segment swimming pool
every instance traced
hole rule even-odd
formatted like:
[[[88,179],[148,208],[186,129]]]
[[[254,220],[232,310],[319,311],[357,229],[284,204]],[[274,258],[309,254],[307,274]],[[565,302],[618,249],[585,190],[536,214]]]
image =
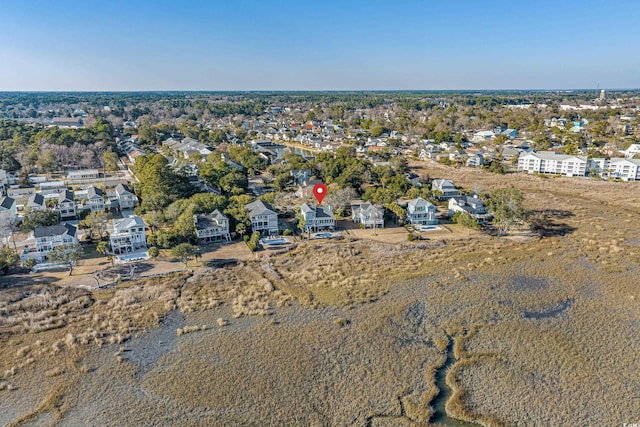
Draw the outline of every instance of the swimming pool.
[[[314,236],[315,239],[331,238],[333,237],[333,233],[319,233]]]
[[[288,244],[289,242],[284,238],[264,238],[266,239],[261,239],[261,243],[266,246]]]
[[[441,228],[437,225],[419,225],[414,228],[419,231],[429,231],[438,230]]]
[[[119,262],[130,262],[149,259],[148,252],[137,252],[139,253],[134,253],[123,255],[119,255],[116,257]]]

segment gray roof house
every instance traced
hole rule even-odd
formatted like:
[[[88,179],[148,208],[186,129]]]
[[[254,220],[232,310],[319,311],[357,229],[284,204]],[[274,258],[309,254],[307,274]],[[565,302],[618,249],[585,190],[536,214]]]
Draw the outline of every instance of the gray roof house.
[[[271,235],[278,234],[278,219],[277,214],[271,205],[259,199],[258,199],[253,202],[248,204],[245,206],[249,213],[252,225],[252,230]]]
[[[362,224],[362,227],[367,228],[384,228],[384,208],[380,206],[376,206],[368,202],[358,202],[356,203],[352,203],[351,207],[352,213],[352,220],[356,223]]]
[[[113,231],[110,235],[110,241],[111,249],[114,254],[123,254],[137,251],[141,249],[146,250],[147,246],[146,241],[145,228],[145,224],[142,218],[136,215],[132,215],[125,218],[113,220]]]
[[[58,203],[58,209],[60,213],[60,219],[76,218],[76,205],[74,199],[74,193],[69,190],[65,190],[59,194]]]
[[[211,242],[220,240],[231,241],[229,230],[229,219],[217,209],[209,214],[194,215],[194,224],[197,236],[201,240],[205,242]]]
[[[431,203],[420,197],[409,201],[407,205],[407,220],[414,225],[432,225],[438,223],[436,216],[436,207]]]
[[[459,196],[459,191],[452,182],[452,181],[444,179],[434,179],[432,183],[432,191],[437,191],[442,194],[437,196],[439,200],[447,200],[452,197]]]
[[[132,209],[137,204],[138,200],[136,196],[129,188],[126,184],[119,183],[115,188],[115,193],[118,200],[120,209]]]
[[[29,253],[28,257],[32,257],[40,261],[44,260],[49,252],[58,247],[67,244],[78,243],[77,234],[77,230],[75,226],[68,224],[60,224],[52,226],[35,228],[33,234],[36,244],[35,253]]]
[[[331,206],[311,206],[306,203],[300,206],[301,214],[305,222],[304,229],[305,232],[309,231],[314,232],[325,230],[334,230],[335,226],[335,218]]]
[[[99,188],[93,185],[90,185],[87,190],[87,200],[86,205],[90,208],[92,212],[97,211],[104,211],[105,207],[104,195],[103,191]]]
[[[44,210],[47,208],[44,196],[43,195],[39,193],[34,193],[29,199],[26,206],[29,210],[33,209],[37,209]]]
[[[5,225],[12,222],[16,219],[17,213],[17,206],[15,201],[16,200],[8,196],[0,198],[0,225]]]
[[[466,213],[479,220],[489,219],[490,215],[488,213],[487,209],[482,200],[476,195],[471,196],[465,195],[450,198],[448,202],[448,213],[450,217],[456,212]]]

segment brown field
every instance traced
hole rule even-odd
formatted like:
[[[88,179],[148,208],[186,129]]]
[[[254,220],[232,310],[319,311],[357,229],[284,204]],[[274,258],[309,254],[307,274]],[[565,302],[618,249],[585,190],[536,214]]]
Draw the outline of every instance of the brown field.
[[[455,425],[453,417],[474,422],[462,425],[616,425],[638,422],[640,411],[640,344],[636,338],[640,325],[640,186],[634,184],[516,175],[500,176],[424,163],[429,176],[453,178],[456,184],[486,192],[504,185],[515,185],[526,194],[528,207],[534,210],[536,229],[530,238],[499,238],[456,231],[456,237],[409,242],[387,242],[350,234],[343,241],[300,242],[287,254],[263,252],[222,268],[204,266],[189,273],[118,285],[114,290],[92,291],[59,286],[58,282],[22,285],[0,290],[0,425],[215,425],[388,426]]]

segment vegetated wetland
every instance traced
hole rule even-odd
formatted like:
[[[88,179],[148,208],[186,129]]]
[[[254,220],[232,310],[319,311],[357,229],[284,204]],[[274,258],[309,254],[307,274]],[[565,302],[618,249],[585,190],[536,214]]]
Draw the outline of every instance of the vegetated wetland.
[[[510,183],[525,192],[527,206],[534,211],[534,229],[545,238],[513,239],[484,236],[438,244],[420,242],[396,246],[362,240],[300,244],[294,252],[218,269],[198,269],[195,273],[121,284],[112,292],[63,289],[47,284],[0,290],[0,425],[339,425],[370,426],[455,425],[454,416],[477,425],[612,425],[638,421],[640,410],[639,278],[640,248],[633,243],[640,225],[640,190],[635,184],[515,175],[497,176],[473,170],[453,170],[430,164],[429,174],[453,177],[464,187],[480,186],[484,192]],[[450,397],[445,402],[447,417],[441,416],[441,392]]]

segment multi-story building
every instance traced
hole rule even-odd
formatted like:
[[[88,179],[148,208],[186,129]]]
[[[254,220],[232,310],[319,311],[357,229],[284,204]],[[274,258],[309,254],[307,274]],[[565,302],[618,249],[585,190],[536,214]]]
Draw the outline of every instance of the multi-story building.
[[[93,185],[90,185],[87,190],[87,199],[86,206],[88,206],[92,212],[100,211],[104,211],[105,207],[104,192],[99,188]]]
[[[436,207],[431,203],[420,197],[409,201],[407,205],[407,220],[414,225],[430,225],[437,224],[438,220],[436,217]]]
[[[278,219],[277,214],[273,208],[269,204],[259,199],[245,206],[249,212],[252,226],[252,230],[271,235],[278,234]]]
[[[42,210],[46,210],[47,208],[44,196],[43,195],[39,193],[35,193],[28,199],[27,206],[26,206],[28,210],[36,210],[34,209]]]
[[[58,199],[58,209],[60,213],[60,219],[71,219],[76,217],[76,205],[74,199],[74,194],[71,190],[66,190],[61,192]]]
[[[0,198],[0,226],[6,226],[15,222],[17,215],[17,208],[16,201],[12,198],[8,196],[3,196],[5,197]]]
[[[598,174],[605,178],[616,178],[625,181],[635,181],[640,180],[640,159],[620,158],[613,158],[609,159],[603,158],[593,158],[589,160],[589,169],[591,173]]]
[[[331,206],[311,206],[305,203],[301,207],[301,214],[304,220],[304,230],[305,232],[309,231],[314,232],[325,230],[334,230],[335,226],[335,218]]]
[[[553,174],[568,176],[586,176],[587,157],[583,156],[558,154],[554,152],[541,151],[537,152],[522,153],[518,159],[518,172]]]
[[[117,255],[147,249],[145,230],[145,224],[142,218],[132,215],[126,218],[118,219],[113,219],[113,231],[110,235],[110,239],[111,251]]]
[[[482,200],[476,195],[470,196],[465,195],[461,196],[457,196],[448,200],[448,213],[451,217],[456,212],[466,213],[479,220],[487,219],[489,216],[487,209]]]
[[[57,247],[63,245],[74,243],[78,243],[77,232],[76,227],[70,224],[59,224],[54,226],[44,227],[36,227],[33,233],[35,241],[35,252],[29,255],[39,261],[46,259],[47,254]]]
[[[227,217],[223,215],[220,211],[216,209],[210,214],[206,214],[194,215],[194,224],[197,236],[201,240],[205,242],[224,240],[228,242],[231,241],[229,229],[229,221]]]
[[[434,179],[432,183],[432,191],[438,192],[437,198],[440,200],[447,200],[452,197],[459,196],[459,191],[452,182],[452,181],[444,179]]]
[[[133,209],[136,204],[138,203],[138,199],[136,195],[131,191],[127,185],[120,183],[115,187],[115,191],[119,204],[120,209]]]
[[[352,220],[356,223],[362,224],[364,228],[384,228],[384,208],[374,205],[369,202],[361,202],[351,204],[352,216]]]

